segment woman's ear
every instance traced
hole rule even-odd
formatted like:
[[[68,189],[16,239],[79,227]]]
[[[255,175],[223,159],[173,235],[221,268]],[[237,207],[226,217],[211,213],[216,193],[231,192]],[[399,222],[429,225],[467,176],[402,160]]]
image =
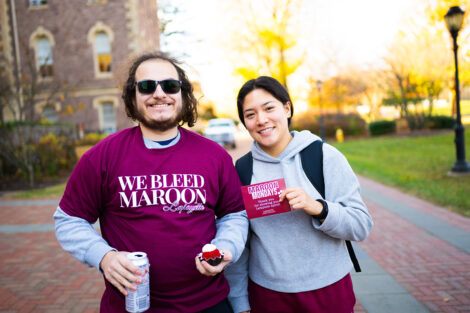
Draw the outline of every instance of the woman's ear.
[[[291,105],[290,101],[287,101],[284,105],[284,107],[286,111],[287,117],[290,118],[291,116]]]

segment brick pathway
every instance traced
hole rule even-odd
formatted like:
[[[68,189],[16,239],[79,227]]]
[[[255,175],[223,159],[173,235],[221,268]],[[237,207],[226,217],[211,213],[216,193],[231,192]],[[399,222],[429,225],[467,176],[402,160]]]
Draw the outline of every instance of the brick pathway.
[[[95,269],[87,268],[61,249],[52,230],[35,230],[34,226],[51,226],[55,204],[24,205],[10,205],[0,201],[0,246],[2,253],[0,260],[0,312],[67,312],[99,312],[99,300],[103,291],[103,278]],[[369,238],[358,245],[378,264],[414,297],[425,306],[429,312],[470,313],[470,255],[462,250],[395,214],[370,199],[365,198],[375,223],[374,228]],[[361,185],[365,188],[379,192],[398,205],[404,203],[420,211],[443,220],[454,227],[464,230],[470,235],[470,219],[460,216],[428,203],[361,177]],[[358,302],[356,309],[356,313],[367,312]],[[6,232],[2,226],[16,226],[13,232]],[[367,313],[381,312],[379,308],[368,310]]]
[[[470,313],[470,255],[445,241],[432,235],[428,232],[366,198],[366,202],[374,220],[375,225],[371,234],[366,241],[358,244],[368,255],[384,269],[431,312],[462,313]],[[416,209],[445,221],[453,226],[468,232],[470,237],[470,219],[448,211],[419,199],[410,196],[393,189],[361,177],[361,186],[379,191],[396,202],[396,206],[403,203]]]
[[[99,312],[99,302],[104,289],[103,278],[96,270],[86,267],[62,250],[56,239],[53,231],[40,231],[38,232],[30,232],[0,233],[0,247],[2,254],[0,261],[0,312],[24,313],[31,312],[66,313],[64,312],[84,313]],[[28,225],[53,224],[52,215],[57,205],[29,205],[27,206],[0,206],[0,224],[5,225]]]

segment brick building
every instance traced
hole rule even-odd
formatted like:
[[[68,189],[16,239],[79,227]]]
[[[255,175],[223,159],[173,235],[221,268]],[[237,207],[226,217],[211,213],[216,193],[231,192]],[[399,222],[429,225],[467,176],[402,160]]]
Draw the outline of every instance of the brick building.
[[[35,93],[29,95],[35,101],[33,117],[44,120],[82,125],[85,131],[113,132],[131,125],[131,121],[127,117],[121,100],[118,79],[119,70],[131,55],[148,50],[157,50],[159,46],[159,32],[156,0],[0,0],[0,64],[2,85],[19,86],[17,82],[22,81],[23,98],[10,97],[11,101],[20,103],[26,101],[32,84],[37,87]],[[3,102],[1,109],[1,120],[12,119],[13,114]]]

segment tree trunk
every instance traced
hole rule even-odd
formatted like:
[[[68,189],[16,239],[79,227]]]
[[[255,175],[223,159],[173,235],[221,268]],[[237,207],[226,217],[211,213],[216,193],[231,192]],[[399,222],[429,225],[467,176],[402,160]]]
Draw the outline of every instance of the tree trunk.
[[[29,161],[31,162],[27,165],[28,169],[29,183],[29,184],[32,189],[34,186],[35,181],[34,176],[34,167],[32,163],[32,160]]]
[[[280,44],[280,72],[281,82],[288,92],[289,92],[287,82],[286,72],[285,67],[285,61],[284,50],[281,43]]]
[[[428,115],[428,117],[431,117],[432,116],[433,108],[433,97],[431,96],[428,97],[429,102]]]
[[[402,77],[398,75],[396,75],[396,77],[398,81],[399,86],[402,100],[401,106],[402,110],[402,112],[400,112],[401,117],[406,116],[404,117],[408,116],[408,110],[407,105],[408,105],[406,93]]]

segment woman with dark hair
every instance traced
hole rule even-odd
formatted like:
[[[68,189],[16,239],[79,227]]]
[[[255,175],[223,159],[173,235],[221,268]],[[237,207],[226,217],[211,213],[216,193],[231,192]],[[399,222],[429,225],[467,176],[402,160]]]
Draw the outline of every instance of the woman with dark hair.
[[[284,178],[287,188],[280,194],[280,201],[287,200],[292,210],[286,213],[251,219],[249,241],[242,257],[227,269],[226,275],[231,285],[230,301],[235,312],[270,313],[311,312],[352,313],[355,299],[350,273],[352,266],[345,240],[362,241],[367,237],[373,224],[367,209],[360,196],[358,181],[344,156],[332,146],[325,143],[321,144],[324,184],[324,198],[305,174],[300,152],[321,138],[307,131],[288,131],[293,112],[293,105],[287,90],[275,79],[263,76],[246,82],[240,89],[237,100],[238,115],[254,141],[251,148],[252,166],[251,184]]]

